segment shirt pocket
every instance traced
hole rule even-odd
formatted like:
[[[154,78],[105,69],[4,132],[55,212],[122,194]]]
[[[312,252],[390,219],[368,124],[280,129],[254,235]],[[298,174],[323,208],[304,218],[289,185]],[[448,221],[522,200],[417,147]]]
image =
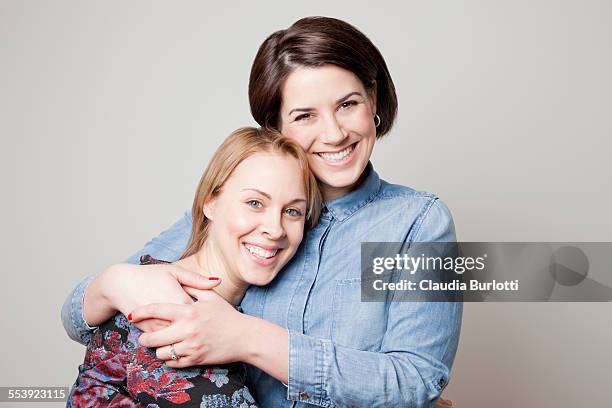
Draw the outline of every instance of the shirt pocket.
[[[361,278],[347,279],[337,280],[333,299],[332,316],[331,339],[337,344],[367,351],[379,351],[387,325],[387,310],[385,302],[361,302]]]

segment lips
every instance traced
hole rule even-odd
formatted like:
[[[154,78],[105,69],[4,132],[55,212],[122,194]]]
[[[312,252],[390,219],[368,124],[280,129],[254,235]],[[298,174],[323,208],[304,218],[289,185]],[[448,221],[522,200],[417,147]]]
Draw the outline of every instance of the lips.
[[[278,258],[279,254],[284,248],[269,246],[261,245],[250,243],[243,243],[242,245],[245,249],[246,255],[256,263],[263,266],[267,266],[275,263]]]
[[[244,245],[249,252],[254,255],[260,258],[265,259],[275,256],[278,251],[278,248],[270,249],[263,248],[263,247],[251,244],[247,244],[245,243]]]
[[[331,165],[342,165],[351,161],[358,144],[358,142],[356,142],[340,150],[334,151],[320,152],[314,153],[322,159],[327,163]]]
[[[327,160],[338,161],[340,161],[346,157],[353,151],[355,147],[355,143],[353,144],[348,146],[344,149],[337,152],[319,152],[318,155]]]

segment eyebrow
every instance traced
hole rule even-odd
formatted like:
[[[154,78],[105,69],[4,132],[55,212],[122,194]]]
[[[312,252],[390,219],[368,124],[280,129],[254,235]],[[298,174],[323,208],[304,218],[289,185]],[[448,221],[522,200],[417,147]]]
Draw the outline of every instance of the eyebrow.
[[[360,92],[354,91],[353,91],[342,97],[335,102],[335,104],[339,104],[345,101],[351,97],[352,96],[357,95],[363,97],[363,96]],[[291,110],[288,114],[289,115],[290,115],[295,112],[309,112],[314,110],[314,108],[296,108]]]
[[[253,191],[258,193],[264,196],[270,200],[272,199],[270,195],[269,194],[257,189],[253,188],[248,188],[240,190],[243,191]],[[292,203],[302,202],[306,203],[306,199],[300,198],[296,198],[292,200],[287,204],[294,204]]]

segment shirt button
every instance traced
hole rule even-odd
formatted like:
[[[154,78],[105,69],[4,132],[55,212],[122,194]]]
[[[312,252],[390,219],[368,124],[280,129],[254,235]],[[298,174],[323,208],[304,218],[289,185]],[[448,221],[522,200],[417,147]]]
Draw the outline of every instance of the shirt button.
[[[445,379],[444,378],[440,378],[438,383],[440,387],[444,387],[446,383]]]
[[[299,394],[300,401],[301,400],[307,400],[309,397],[308,393],[304,391],[301,391]]]

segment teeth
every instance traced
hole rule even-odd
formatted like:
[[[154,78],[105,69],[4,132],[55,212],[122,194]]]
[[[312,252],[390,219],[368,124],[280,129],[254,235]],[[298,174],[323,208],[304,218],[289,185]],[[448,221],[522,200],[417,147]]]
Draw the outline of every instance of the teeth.
[[[354,145],[350,145],[352,146],[349,146],[345,149],[339,152],[335,153],[319,153],[319,155],[323,158],[327,160],[335,161],[339,161],[343,159],[349,155],[353,150],[354,149]]]
[[[257,246],[244,244],[246,245],[245,246],[250,253],[260,258],[266,259],[275,256],[278,251],[278,249],[272,250],[274,251],[269,251]]]

